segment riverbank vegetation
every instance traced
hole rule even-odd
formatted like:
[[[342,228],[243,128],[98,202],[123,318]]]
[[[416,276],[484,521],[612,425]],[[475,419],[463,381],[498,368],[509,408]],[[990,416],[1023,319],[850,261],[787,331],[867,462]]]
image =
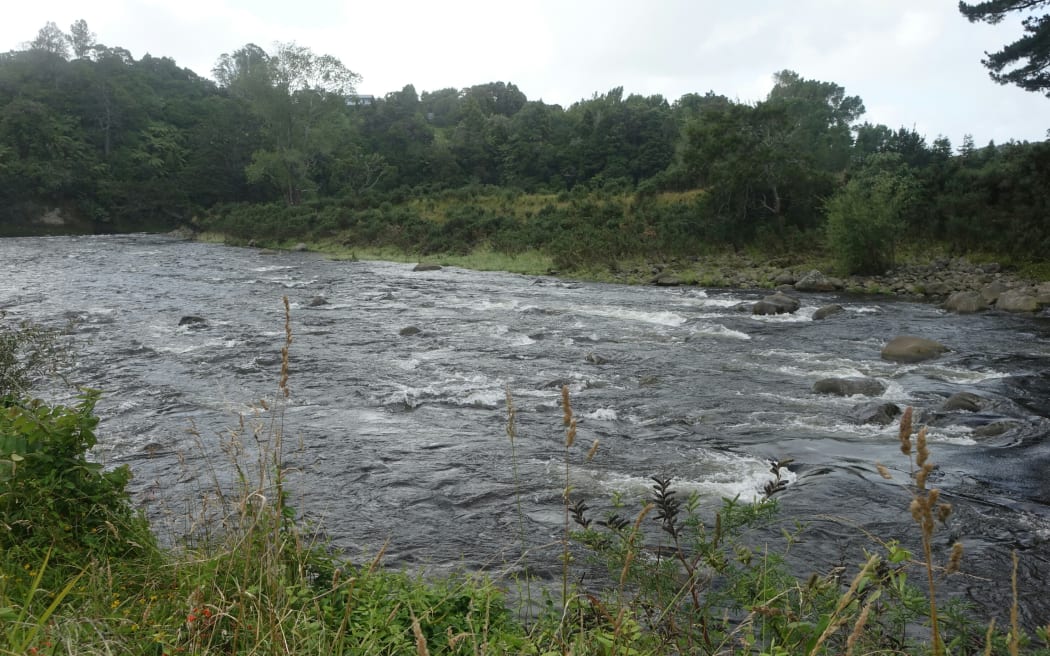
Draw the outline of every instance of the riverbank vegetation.
[[[613,270],[632,260],[651,261],[748,251],[764,259],[825,260],[844,273],[882,272],[909,254],[896,247],[905,239],[922,253],[969,254],[1017,266],[1044,263],[1050,244],[1046,207],[1050,198],[1050,142],[975,145],[863,121],[864,102],[834,82],[808,79],[790,70],[776,72],[768,97],[753,103],[735,101],[712,90],[670,99],[607,90],[565,108],[536,101],[507,81],[419,92],[411,85],[380,98],[355,94],[358,76],[336,59],[294,44],[277,44],[268,51],[252,44],[218,57],[211,81],[165,57],[134,58],[122,48],[103,45],[81,20],[67,33],[50,23],[22,50],[0,54],[0,235],[159,230],[183,226],[222,234],[233,243],[341,245],[348,253],[377,249],[410,257],[458,256],[476,252],[512,257],[535,252],[563,272]]]
[[[771,462],[769,478],[757,502],[727,499],[710,514],[696,494],[680,497],[673,480],[657,476],[644,498],[584,499],[571,485],[571,470],[596,457],[598,444],[579,444],[569,389],[561,390],[562,426],[550,428],[564,463],[565,487],[558,491],[565,523],[559,538],[545,547],[530,547],[524,534],[518,559],[490,570],[437,577],[385,569],[382,550],[364,562],[347,562],[321,536],[324,528],[303,522],[293,506],[294,474],[286,464],[284,404],[289,395],[292,325],[286,300],[286,335],[276,393],[220,439],[235,483],[216,485],[200,500],[198,530],[161,545],[125,490],[131,473],[126,467],[104,469],[88,456],[103,432],[93,411],[98,392],[85,389],[74,406],[33,401],[25,388],[5,398],[0,418],[0,654],[128,653],[143,654],[597,654],[1050,654],[1047,629],[1018,625],[1016,562],[994,583],[1012,591],[1013,607],[996,619],[938,592],[966,563],[962,545],[935,539],[952,510],[929,483],[934,468],[924,429],[914,430],[908,410],[898,432],[910,479],[897,502],[915,521],[914,547],[873,536],[861,562],[817,564],[802,574],[789,565],[793,551],[806,549],[806,525],[779,522],[776,496],[785,491],[788,460]],[[511,459],[518,439],[513,399],[508,392],[506,432]],[[3,334],[32,328],[4,325]]]

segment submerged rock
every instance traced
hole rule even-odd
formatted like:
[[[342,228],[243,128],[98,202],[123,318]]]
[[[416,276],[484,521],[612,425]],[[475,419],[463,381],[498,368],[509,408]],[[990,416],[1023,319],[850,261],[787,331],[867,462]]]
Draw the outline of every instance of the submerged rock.
[[[903,363],[914,363],[936,358],[949,350],[946,346],[933,340],[912,336],[898,336],[886,344],[881,351],[881,357],[886,360]]]
[[[408,326],[403,328],[399,331],[399,335],[404,337],[417,335],[422,332],[421,329],[415,326]]]
[[[971,435],[974,437],[997,437],[1019,426],[1019,422],[1007,420],[999,420],[979,427],[972,430]]]
[[[952,395],[941,405],[941,411],[955,411],[959,410],[971,412],[976,412],[981,410],[984,400],[983,398],[975,394],[967,392],[960,392]]]
[[[586,356],[585,359],[587,362],[595,365],[601,365],[606,364],[610,361],[608,359],[600,355],[593,352],[589,352]]]
[[[412,270],[416,272],[437,271],[443,268],[441,265],[429,263],[419,263],[414,266]]]
[[[327,305],[328,301],[322,296],[317,295],[313,297],[308,303],[308,307],[317,307]]]

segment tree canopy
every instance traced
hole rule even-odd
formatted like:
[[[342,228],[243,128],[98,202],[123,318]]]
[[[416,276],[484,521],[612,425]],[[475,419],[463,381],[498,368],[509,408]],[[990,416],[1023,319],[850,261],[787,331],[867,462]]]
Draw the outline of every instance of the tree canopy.
[[[959,11],[972,22],[1000,23],[1010,14],[1016,12],[1028,14],[1022,20],[1024,36],[994,53],[987,53],[983,63],[988,68],[993,79],[1002,84],[1014,84],[1028,91],[1038,91],[1050,96],[1050,13],[1038,14],[1038,10],[1050,7],[1050,0],[988,0],[971,4],[960,0]]]
[[[36,219],[57,207],[87,231],[162,230],[193,221],[245,240],[327,238],[429,252],[469,249],[480,244],[497,249],[547,249],[564,264],[631,254],[684,254],[719,245],[743,248],[760,241],[778,248],[827,244],[867,256],[874,243],[899,230],[960,249],[1040,254],[1050,251],[1050,143],[978,146],[966,138],[956,153],[946,138],[927,136],[908,128],[861,122],[865,103],[834,82],[809,79],[789,69],[775,73],[768,97],[751,104],[713,92],[688,93],[673,102],[657,94],[644,96],[616,87],[564,107],[530,99],[511,81],[489,81],[458,89],[418,90],[411,83],[382,97],[354,95],[359,77],[339,60],[295,44],[276,44],[268,50],[250,43],[217,59],[212,82],[164,57],[135,58],[124,47],[103,45],[84,21],[76,21],[67,34],[50,22],[22,50],[0,54],[0,235],[46,230]],[[855,256],[843,266],[875,270],[892,260],[892,251],[869,262]],[[457,198],[455,215],[438,216],[434,208],[449,198]],[[499,198],[497,209],[467,202],[481,194]],[[866,210],[871,203],[895,205],[889,216]],[[845,239],[854,233],[872,235],[870,240]],[[842,231],[827,230],[832,215]]]

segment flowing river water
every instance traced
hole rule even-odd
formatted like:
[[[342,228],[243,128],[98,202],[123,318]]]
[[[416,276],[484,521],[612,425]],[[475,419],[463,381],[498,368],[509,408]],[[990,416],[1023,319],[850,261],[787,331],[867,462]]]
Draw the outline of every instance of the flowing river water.
[[[696,490],[713,510],[721,497],[757,498],[769,475],[769,460],[792,458],[787,488],[777,496],[784,522],[804,522],[801,567],[823,572],[838,564],[857,566],[873,535],[915,546],[918,532],[908,513],[910,462],[900,453],[896,426],[852,425],[850,409],[872,399],[814,394],[811,386],[820,378],[866,376],[884,382],[887,391],[874,400],[912,406],[929,424],[935,485],[954,506],[954,515],[936,535],[936,552],[942,560],[953,540],[964,543],[963,575],[952,577],[947,588],[993,612],[1009,605],[1010,552],[1019,551],[1023,619],[1030,625],[1050,618],[1050,600],[1043,594],[1050,570],[1050,320],[1044,315],[951,315],[931,305],[863,296],[804,294],[797,314],[758,318],[733,308],[766,292],[618,286],[449,268],[422,273],[400,263],[331,261],[312,253],[267,253],[149,235],[0,239],[0,307],[10,318],[71,327],[77,358],[73,382],[102,389],[99,460],[130,465],[135,475],[131,491],[162,533],[185,531],[202,494],[234,479],[227,447],[231,429],[263,399],[275,398],[284,339],[283,295],[291,302],[290,394],[284,415],[286,457],[296,506],[351,558],[370,559],[387,543],[385,563],[407,567],[501,568],[521,554],[521,527],[533,546],[559,539],[563,520],[564,452],[560,387],[567,383],[580,429],[569,467],[574,493],[598,509],[616,492],[632,502],[645,494],[652,475],[670,476],[682,494]],[[934,361],[898,365],[879,358],[885,341],[904,333],[944,342],[952,350]],[[981,411],[939,411],[945,399],[956,392],[981,396]],[[508,391],[516,411],[515,458],[506,432]],[[812,320],[816,308],[835,301],[846,311],[823,320]],[[599,450],[589,463],[583,456],[596,439]],[[881,478],[875,463],[887,466],[893,479]],[[179,326],[191,314],[204,323]],[[1001,421],[1000,431],[976,430]]]

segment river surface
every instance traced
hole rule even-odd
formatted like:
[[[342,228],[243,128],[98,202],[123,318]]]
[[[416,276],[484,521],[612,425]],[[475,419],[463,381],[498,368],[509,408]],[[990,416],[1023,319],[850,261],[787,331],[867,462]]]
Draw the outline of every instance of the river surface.
[[[755,317],[732,308],[766,292],[618,286],[447,268],[423,273],[399,263],[330,261],[314,253],[268,253],[147,235],[0,239],[0,307],[12,318],[70,327],[78,359],[72,380],[104,391],[98,458],[112,465],[129,464],[135,474],[132,491],[164,538],[195,528],[201,498],[235,481],[229,451],[241,415],[252,418],[262,399],[275,399],[285,334],[282,295],[291,303],[290,395],[284,405],[285,460],[297,508],[352,558],[370,559],[386,544],[385,563],[406,567],[502,569],[521,555],[521,528],[534,548],[559,539],[563,520],[564,450],[560,386],[567,383],[580,431],[569,458],[573,493],[601,513],[614,493],[622,494],[634,513],[654,474],[671,477],[682,494],[697,490],[712,510],[721,497],[757,498],[769,477],[770,458],[794,458],[780,502],[784,523],[805,522],[802,566],[823,572],[840,563],[855,566],[874,545],[867,533],[916,545],[917,531],[908,513],[910,463],[899,451],[896,426],[854,426],[846,415],[869,398],[815,395],[813,382],[829,376],[876,378],[887,386],[879,400],[914,407],[930,424],[934,482],[956,511],[935,538],[939,559],[955,539],[965,544],[964,574],[948,581],[950,592],[997,611],[1009,604],[1009,552],[1020,551],[1023,615],[1029,626],[1050,616],[1045,590],[1050,569],[1050,318],[996,313],[956,317],[930,305],[880,298],[824,294],[801,294],[803,308],[794,315]],[[884,342],[899,334],[919,335],[945,343],[952,351],[931,362],[901,365],[879,359]],[[980,412],[939,412],[946,397],[962,390],[983,398]],[[507,392],[516,411],[515,458],[507,433]],[[846,311],[819,322],[812,319],[816,308],[835,301]],[[1006,431],[983,438],[973,429],[1005,420]],[[243,460],[250,461],[254,438],[242,434]],[[876,462],[890,469],[892,481],[878,475]],[[600,443],[592,461],[585,458],[595,439]],[[191,314],[205,323],[179,326]],[[557,569],[555,553],[541,559]]]

